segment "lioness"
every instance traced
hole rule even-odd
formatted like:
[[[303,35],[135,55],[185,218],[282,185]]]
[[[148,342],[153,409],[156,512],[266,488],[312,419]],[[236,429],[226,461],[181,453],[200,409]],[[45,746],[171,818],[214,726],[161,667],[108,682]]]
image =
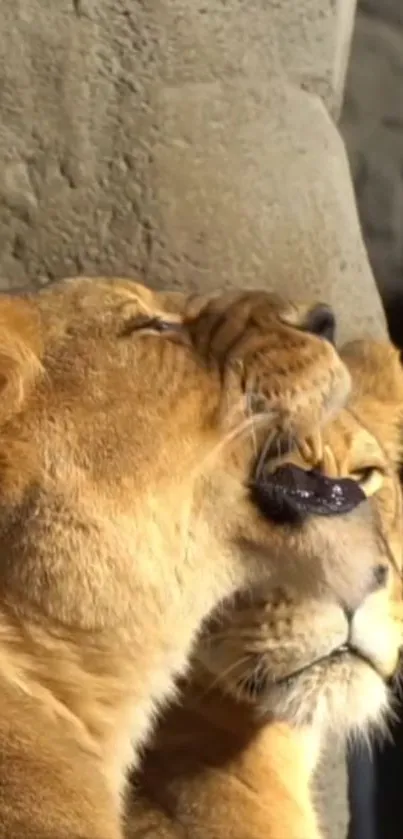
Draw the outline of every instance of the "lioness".
[[[403,374],[397,351],[390,345],[361,341],[347,346],[342,354],[353,375],[353,391],[349,405],[323,432],[320,446],[302,445],[270,463],[271,470],[284,458],[303,466],[321,468],[329,477],[350,476],[360,484],[368,498],[369,518],[358,508],[363,541],[370,527],[375,533],[385,562],[379,566],[378,585],[355,600],[341,601],[334,586],[325,587],[314,570],[295,587],[285,578],[276,592],[240,596],[234,607],[212,618],[196,650],[191,678],[183,687],[182,704],[167,712],[140,772],[134,777],[127,824],[127,839],[301,839],[318,839],[321,835],[312,798],[311,781],[325,735],[331,728],[340,738],[360,732],[367,736],[370,728],[382,728],[388,709],[388,683],[396,668],[399,648],[403,640],[402,571],[402,495],[398,472],[402,457],[403,403]],[[341,540],[343,549],[349,550],[335,518],[323,523],[331,540]],[[310,528],[306,525],[304,538],[307,552],[312,550]],[[359,572],[361,556],[355,557]],[[335,550],[327,559],[333,563]]]
[[[121,795],[127,768],[146,737],[159,705],[172,693],[173,678],[185,670],[192,644],[203,619],[221,600],[263,578],[274,586],[301,573],[298,539],[288,546],[286,529],[274,528],[251,502],[248,483],[259,449],[269,434],[301,437],[341,408],[349,389],[349,374],[327,338],[333,327],[331,313],[323,306],[298,308],[264,292],[223,293],[207,298],[155,293],[129,281],[79,278],[59,283],[33,296],[0,297],[0,546],[0,836],[10,839],[119,839],[121,832]],[[368,585],[373,585],[380,557],[375,544],[369,539],[362,549]],[[362,582],[344,563],[346,587],[357,595]]]

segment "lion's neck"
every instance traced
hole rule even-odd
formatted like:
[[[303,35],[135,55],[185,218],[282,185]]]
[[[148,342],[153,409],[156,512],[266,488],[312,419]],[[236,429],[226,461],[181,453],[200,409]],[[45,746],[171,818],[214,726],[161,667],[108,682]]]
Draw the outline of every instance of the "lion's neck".
[[[127,649],[110,644],[103,640],[89,640],[83,634],[52,632],[37,623],[19,620],[4,611],[0,615],[0,680],[18,696],[29,696],[35,714],[42,718],[48,718],[50,726],[56,726],[88,753],[92,753],[97,764],[102,766],[112,792],[120,798],[129,766],[136,762],[132,742],[140,746],[147,737],[158,708],[158,699],[165,700],[173,690],[173,673],[183,668],[187,656],[186,639],[182,638],[180,650],[167,646],[165,637],[161,638],[160,650],[155,637],[149,647],[145,637],[141,659]]]
[[[46,574],[40,582],[38,606],[26,602],[23,615],[14,604],[24,600],[19,591],[9,593],[7,603],[0,603],[0,678],[35,699],[38,710],[63,721],[79,742],[101,757],[114,789],[120,794],[128,768],[135,762],[140,747],[144,744],[161,705],[172,695],[176,677],[185,671],[193,642],[205,615],[230,586],[225,571],[215,586],[193,561],[175,564],[175,553],[166,549],[165,541],[156,557],[147,547],[146,539],[133,528],[126,532],[119,521],[120,533],[101,540],[81,545],[91,559],[96,551],[108,553],[105,567],[113,569],[123,564],[122,554],[134,550],[133,561],[138,567],[138,585],[132,587],[121,601],[113,599],[107,575],[95,593],[86,591],[78,571],[74,585],[72,614],[63,610],[70,606],[62,575],[54,585],[51,604],[46,602]],[[110,621],[111,631],[92,628],[103,625],[102,618],[105,613]],[[67,553],[61,555],[58,545],[53,565],[62,565]],[[16,558],[20,547],[17,534],[11,547]],[[93,627],[81,631],[67,628],[80,625]],[[105,601],[98,615],[99,601],[102,597]],[[43,535],[41,530],[37,535],[39,542]],[[49,526],[55,526],[56,516]]]
[[[24,532],[14,528],[3,548],[10,556],[8,568],[18,564],[21,551],[25,551],[25,563],[39,566],[31,599],[27,597],[20,579],[7,579],[7,605],[0,603],[0,677],[35,699],[39,714],[50,708],[55,719],[61,719],[77,739],[100,756],[114,790],[120,794],[128,768],[135,760],[163,703],[172,695],[176,677],[184,673],[195,637],[205,616],[235,585],[225,563],[217,558],[214,575],[207,573],[193,557],[192,546],[194,539],[206,539],[206,556],[211,545],[209,531],[195,525],[196,532],[189,536],[186,515],[183,538],[178,536],[175,516],[161,529],[157,518],[153,540],[148,532],[142,533],[128,517],[118,517],[106,527],[80,526],[82,510],[63,502],[63,512],[73,524],[74,542],[60,540],[58,527],[60,511],[54,510],[46,497],[47,516],[33,516],[37,527],[27,545],[23,540]],[[50,568],[72,567],[71,554],[78,549],[85,565],[91,565],[96,555],[105,572],[92,588],[84,585],[79,563],[70,575],[68,592],[63,573],[56,573],[49,599],[46,567],[42,567],[35,554],[43,543],[45,552],[49,539],[55,547],[46,559]],[[114,596],[114,578],[127,563],[127,556],[137,569],[135,579],[120,598]],[[147,519],[152,520],[155,504],[151,499]],[[23,613],[14,605],[19,602],[25,604]],[[105,622],[111,627],[109,632],[103,629]],[[79,631],[67,627],[87,627]]]
[[[319,837],[311,790],[311,782],[319,751],[318,739],[312,729],[296,729],[276,721],[262,723],[253,718],[250,709],[237,705],[214,690],[196,698],[187,691],[184,705],[168,712],[158,732],[154,748],[148,752],[142,768],[140,788],[145,799],[157,803],[163,809],[168,800],[173,822],[191,827],[192,811],[198,821],[202,819],[206,839],[214,839],[224,829],[236,839],[244,835],[243,826],[247,820],[249,839],[300,839],[304,836],[314,839]],[[197,808],[191,806],[197,789]],[[232,812],[234,819],[233,826],[227,823]],[[197,776],[197,788],[193,782]]]

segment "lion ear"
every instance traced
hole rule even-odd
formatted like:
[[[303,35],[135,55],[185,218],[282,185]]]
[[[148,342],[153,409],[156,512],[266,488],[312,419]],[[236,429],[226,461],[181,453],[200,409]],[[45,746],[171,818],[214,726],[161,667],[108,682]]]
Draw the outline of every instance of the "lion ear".
[[[31,386],[41,371],[42,343],[39,316],[38,312],[32,301],[26,298],[0,295],[0,422],[2,423],[18,412]]]
[[[403,464],[403,368],[399,351],[392,343],[387,341],[381,342],[373,340],[357,340],[344,346],[339,354],[351,373],[352,381],[351,405],[367,428],[372,431],[388,452],[393,461],[398,464]]]
[[[351,373],[353,381],[353,392],[358,396],[367,395],[375,400],[385,403],[400,405],[403,412],[403,370],[399,351],[390,341],[356,340],[343,346],[340,352],[341,357]]]

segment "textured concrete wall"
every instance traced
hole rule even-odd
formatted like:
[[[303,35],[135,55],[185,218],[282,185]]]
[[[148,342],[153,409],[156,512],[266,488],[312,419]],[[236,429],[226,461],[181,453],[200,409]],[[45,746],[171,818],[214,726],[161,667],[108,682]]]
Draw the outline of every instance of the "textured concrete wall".
[[[359,4],[348,76],[341,126],[347,144],[365,237],[374,271],[382,293],[387,300],[403,295],[403,0],[362,0]]]
[[[374,331],[383,318],[361,242],[343,148],[316,93],[321,94],[330,109],[338,113],[354,0],[306,0],[297,4],[284,0],[203,0],[154,0],[149,4],[129,0],[2,0],[0,11],[0,268],[5,283],[46,282],[65,273],[90,272],[140,273],[152,283],[211,285],[219,283],[277,283],[303,295],[307,290],[329,297],[339,311],[345,299],[342,338],[367,322]]]
[[[296,296],[319,296],[332,302],[340,318],[339,340],[366,332],[384,335],[385,321],[362,240],[344,147],[328,113],[339,115],[355,0],[151,0],[0,0],[0,273],[2,288],[24,283],[36,286],[66,274],[89,273],[139,274],[153,285],[213,287],[219,284],[272,286]],[[317,781],[330,839],[343,839],[346,828],[344,757],[337,759],[326,757]]]

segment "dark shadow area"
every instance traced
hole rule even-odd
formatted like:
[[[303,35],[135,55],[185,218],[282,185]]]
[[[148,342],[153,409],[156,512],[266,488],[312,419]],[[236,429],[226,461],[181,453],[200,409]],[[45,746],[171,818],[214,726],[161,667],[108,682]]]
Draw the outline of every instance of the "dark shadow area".
[[[390,736],[383,740],[379,738],[372,744],[371,750],[362,743],[355,744],[349,748],[348,761],[350,818],[349,830],[347,839],[403,839],[402,801],[403,769],[403,709],[400,703],[400,711],[394,724],[389,727]]]
[[[350,820],[348,835],[347,839],[381,839],[377,828],[376,807],[376,790],[377,784],[374,757],[364,743],[359,742],[351,745],[348,751],[348,768],[349,790]]]
[[[390,335],[393,342],[403,351],[403,288],[402,293],[396,294],[384,300],[385,307],[387,316]],[[403,285],[403,276],[402,278],[402,287]]]
[[[400,721],[392,727],[393,742],[385,742],[377,747],[376,754],[376,772],[377,780],[375,801],[376,799],[377,830],[378,829],[377,839],[402,839],[403,833],[402,805],[403,767],[403,709],[400,708]]]

